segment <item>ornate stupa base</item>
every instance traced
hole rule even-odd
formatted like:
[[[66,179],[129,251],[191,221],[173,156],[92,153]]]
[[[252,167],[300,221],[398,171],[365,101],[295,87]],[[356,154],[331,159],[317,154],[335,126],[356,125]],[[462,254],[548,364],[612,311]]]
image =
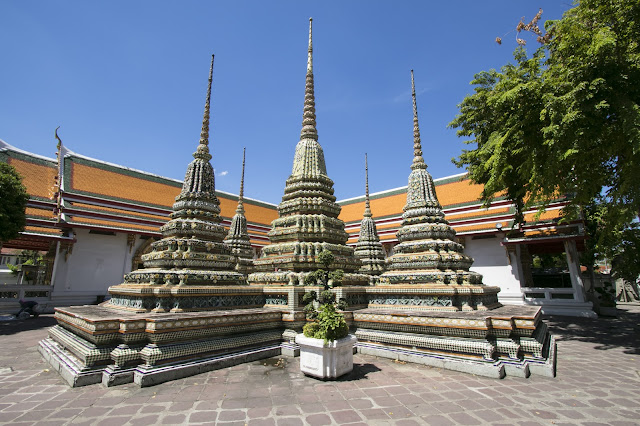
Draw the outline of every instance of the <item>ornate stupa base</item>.
[[[107,386],[134,382],[141,386],[148,386],[236,364],[279,355],[296,355],[298,348],[293,339],[307,321],[301,305],[304,292],[322,290],[316,286],[274,286],[210,287],[210,298],[218,301],[215,309],[200,308],[192,312],[136,312],[136,308],[125,307],[106,302],[100,306],[82,306],[56,309],[57,326],[50,329],[49,337],[40,343],[39,351],[71,386],[82,386],[101,382]],[[555,342],[540,319],[540,308],[524,306],[489,306],[470,303],[470,310],[444,301],[443,289],[412,287],[386,286],[347,286],[332,289],[340,299],[344,297],[350,305],[345,317],[359,341],[358,352],[497,378],[507,375],[527,377],[531,374],[553,376],[555,369]],[[473,298],[471,291],[465,294]],[[244,303],[244,309],[236,308]],[[251,308],[257,302],[259,307]]]
[[[105,307],[139,313],[152,312],[179,312],[202,311],[224,309],[243,309],[265,306],[265,296],[260,288],[246,286],[216,286],[176,285],[172,286],[123,284],[109,288],[111,299],[104,304]]]
[[[247,280],[251,286],[305,286],[305,277],[311,273],[309,272],[277,271],[279,272],[257,272],[249,275]],[[341,286],[368,286],[370,279],[369,275],[361,273],[345,273],[341,281]]]
[[[421,284],[432,285],[455,285],[459,284],[464,285],[482,285],[482,275],[466,270],[458,270],[460,271],[448,270],[426,269],[424,270],[411,270],[389,271],[385,272],[378,278],[378,282],[383,285],[417,285]]]
[[[220,310],[208,312],[158,313],[135,313],[104,306],[82,306],[56,309],[56,318],[59,324],[49,330],[49,337],[40,343],[39,349],[43,356],[62,376],[72,387],[100,383],[109,386],[133,382],[141,386],[148,386],[212,370],[281,354],[285,327],[282,311],[271,308]]]
[[[341,288],[349,306],[355,308],[367,308],[422,311],[448,311],[452,312],[465,311],[486,311],[503,306],[498,302],[499,287],[468,285],[408,285],[378,285],[361,288]]]
[[[488,311],[457,312],[373,309],[364,309],[353,312],[353,322],[358,340],[357,349],[361,353],[501,379],[507,375],[527,378],[531,374],[554,377],[556,365],[556,342],[540,319],[540,307],[504,306]]]

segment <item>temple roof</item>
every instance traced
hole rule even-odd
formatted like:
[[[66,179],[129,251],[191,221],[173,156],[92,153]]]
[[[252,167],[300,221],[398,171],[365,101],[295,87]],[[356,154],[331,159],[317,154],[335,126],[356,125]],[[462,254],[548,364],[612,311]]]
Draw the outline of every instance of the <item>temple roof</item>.
[[[29,232],[32,226],[38,225],[37,233],[43,233],[42,229],[48,229],[51,235],[62,235],[64,228],[79,228],[130,232],[160,237],[159,229],[169,218],[175,198],[180,192],[182,185],[181,181],[83,156],[67,149],[63,144],[60,148],[60,168],[56,159],[41,156],[18,149],[0,140],[0,160],[13,165],[23,177],[23,181],[31,197],[29,204],[27,228],[24,232]],[[244,197],[244,209],[249,219],[248,226],[252,244],[263,245],[269,241],[266,235],[270,228],[269,223],[277,217],[276,205]],[[228,226],[236,210],[238,196],[224,191],[215,191],[220,203],[223,225]],[[61,175],[61,193],[60,223],[54,211],[56,207],[56,175]]]
[[[159,226],[168,220],[172,205],[182,186],[181,181],[84,156],[71,151],[62,146],[62,199],[68,202],[63,211],[69,212],[67,226],[133,232],[159,236]],[[497,196],[489,209],[484,208],[479,200],[483,186],[471,183],[466,173],[434,179],[437,197],[448,220],[459,236],[484,233],[495,233],[498,222],[506,231],[513,225],[514,206],[502,196]],[[57,160],[24,151],[0,140],[0,160],[13,165],[21,175],[31,197],[26,231],[36,234],[62,236],[62,231],[53,212],[56,205],[54,197],[57,171]],[[407,186],[370,193],[371,206],[380,239],[384,242],[393,242],[401,220],[402,209],[406,202]],[[270,223],[278,217],[277,205],[245,197],[243,203],[252,245],[264,245],[268,243],[267,233],[271,228]],[[356,244],[365,205],[364,195],[337,202],[342,208],[339,218],[345,222],[349,238],[348,244]],[[557,227],[560,208],[568,203],[566,199],[559,199],[538,219],[534,210],[525,214],[527,233],[542,228]],[[237,207],[238,195],[216,190],[224,223],[228,227]]]

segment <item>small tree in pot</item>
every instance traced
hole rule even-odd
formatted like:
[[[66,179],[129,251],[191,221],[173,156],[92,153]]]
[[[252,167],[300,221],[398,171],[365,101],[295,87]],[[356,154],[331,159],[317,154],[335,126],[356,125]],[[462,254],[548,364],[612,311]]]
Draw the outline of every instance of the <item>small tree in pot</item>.
[[[296,338],[296,342],[300,345],[300,361],[302,373],[324,379],[334,379],[353,370],[353,345],[356,341],[355,336],[349,335],[348,327],[343,314],[336,309],[344,310],[347,306],[346,300],[342,299],[336,304],[336,295],[329,289],[340,284],[343,274],[342,270],[329,271],[329,267],[333,263],[335,258],[330,251],[324,250],[318,257],[325,268],[314,271],[305,278],[305,285],[323,285],[323,290],[319,295],[314,291],[307,292],[303,297],[304,309],[308,319],[313,320],[303,327],[303,334],[299,334]]]

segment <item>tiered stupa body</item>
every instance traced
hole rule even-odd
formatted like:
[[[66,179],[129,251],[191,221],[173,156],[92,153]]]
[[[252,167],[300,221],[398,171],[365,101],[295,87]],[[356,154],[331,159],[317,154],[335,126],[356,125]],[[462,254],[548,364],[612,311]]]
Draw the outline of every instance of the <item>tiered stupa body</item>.
[[[455,232],[446,219],[437,198],[434,184],[423,158],[419,128],[413,70],[411,74],[412,84],[414,148],[414,156],[408,183],[406,204],[404,210],[402,223],[397,235],[399,243],[394,248],[394,252],[387,260],[387,271],[380,276],[380,285],[414,285],[431,286],[445,290],[443,294],[453,293],[445,308],[461,309],[485,309],[498,305],[497,297],[498,287],[490,287],[482,285],[482,275],[468,270],[474,260],[463,253],[464,247],[455,241]],[[470,297],[455,297],[467,293]]]
[[[302,130],[300,140],[296,146],[292,172],[287,180],[282,201],[278,206],[279,218],[272,222],[272,228],[269,234],[270,244],[262,249],[262,258],[253,261],[257,272],[249,276],[249,283],[254,284],[287,284],[302,283],[305,273],[321,268],[322,264],[318,260],[318,255],[324,250],[330,250],[336,258],[332,268],[342,268],[346,273],[343,280],[344,284],[366,284],[369,279],[361,274],[354,273],[360,268],[360,261],[353,255],[353,249],[345,244],[348,238],[343,222],[338,218],[341,208],[335,201],[333,182],[327,175],[323,150],[318,141],[316,126],[312,53],[312,28],[310,19],[308,57]]]
[[[240,273],[235,271],[236,261],[231,251],[223,242],[227,232],[221,224],[220,205],[215,193],[214,171],[210,163],[212,157],[209,151],[209,120],[213,62],[212,58],[203,122],[199,144],[193,156],[194,160],[188,165],[182,189],[173,206],[173,211],[168,222],[160,228],[163,238],[152,244],[152,252],[142,256],[144,268],[127,274],[123,284],[109,288],[111,295],[110,306],[149,311],[187,310],[199,307],[189,303],[189,298],[156,297],[170,294],[173,286],[189,286],[191,295],[195,296],[202,286],[238,285],[246,284],[245,277]]]
[[[40,343],[39,349],[45,359],[74,387],[101,382],[108,386],[131,382],[146,386],[236,364],[274,356],[283,353],[280,347],[283,337],[282,311],[267,308],[280,301],[279,295],[266,295],[261,287],[247,285],[245,276],[235,270],[238,257],[233,248],[245,248],[236,237],[246,233],[246,221],[242,222],[242,195],[239,210],[240,218],[236,218],[231,249],[223,241],[227,233],[221,224],[219,201],[215,194],[214,173],[208,148],[209,116],[213,62],[212,58],[201,137],[193,160],[188,167],[181,193],[177,196],[170,219],[161,229],[163,239],[152,244],[152,252],[143,256],[144,268],[127,274],[124,283],[110,288],[111,299],[99,306],[76,306],[56,309],[55,317],[59,324],[50,329],[49,337]]]
[[[370,204],[368,177],[368,163],[366,153],[365,156],[365,209],[360,227],[360,231],[354,254],[361,260],[362,264],[359,272],[374,276],[383,274],[385,266],[385,254],[377,232],[377,228],[373,219]]]
[[[236,270],[244,274],[250,273],[253,269],[253,249],[251,245],[247,227],[247,222],[243,203],[244,183],[245,157],[245,149],[243,149],[243,157],[241,181],[237,208],[235,214],[232,219],[229,231],[223,242],[231,249],[231,253],[236,257]]]

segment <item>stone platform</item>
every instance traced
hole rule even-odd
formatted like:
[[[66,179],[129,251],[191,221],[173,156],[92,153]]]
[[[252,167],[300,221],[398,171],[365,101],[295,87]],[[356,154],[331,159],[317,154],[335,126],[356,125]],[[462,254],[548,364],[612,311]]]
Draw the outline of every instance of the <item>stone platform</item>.
[[[80,306],[55,310],[58,324],[50,329],[49,338],[42,341],[39,348],[43,356],[65,379],[71,386],[82,386],[101,382],[108,386],[134,382],[143,387],[240,363],[282,354],[281,346],[289,339],[284,336],[283,311],[269,308],[170,313],[140,313],[128,312],[102,306]]]
[[[358,352],[367,354],[497,378],[502,378],[508,375],[528,377],[532,374],[555,377],[556,347],[555,339],[549,334],[546,324],[540,321],[540,308],[509,306],[487,311],[461,312],[363,309],[353,312],[353,322],[358,340]]]
[[[40,352],[72,387],[103,382],[107,386],[134,382],[142,386],[148,386],[236,364],[277,355],[298,355],[295,337],[306,321],[301,301],[306,291],[321,291],[317,286],[262,287],[262,306],[258,308],[229,309],[189,312],[134,312],[112,307],[107,302],[101,306],[84,306],[56,309],[58,325],[50,328],[49,337],[40,343]],[[465,311],[454,306],[445,311],[438,305],[428,308],[425,301],[429,296],[418,292],[415,288],[405,289],[394,286],[391,297],[382,287],[335,287],[337,297],[349,300],[357,298],[362,302],[345,312],[346,319],[359,342],[357,348],[360,353],[368,354],[498,378],[510,375],[525,377],[535,374],[553,377],[555,373],[555,341],[540,318],[540,308],[513,306]],[[385,293],[399,306],[395,309],[380,308],[379,299]]]

